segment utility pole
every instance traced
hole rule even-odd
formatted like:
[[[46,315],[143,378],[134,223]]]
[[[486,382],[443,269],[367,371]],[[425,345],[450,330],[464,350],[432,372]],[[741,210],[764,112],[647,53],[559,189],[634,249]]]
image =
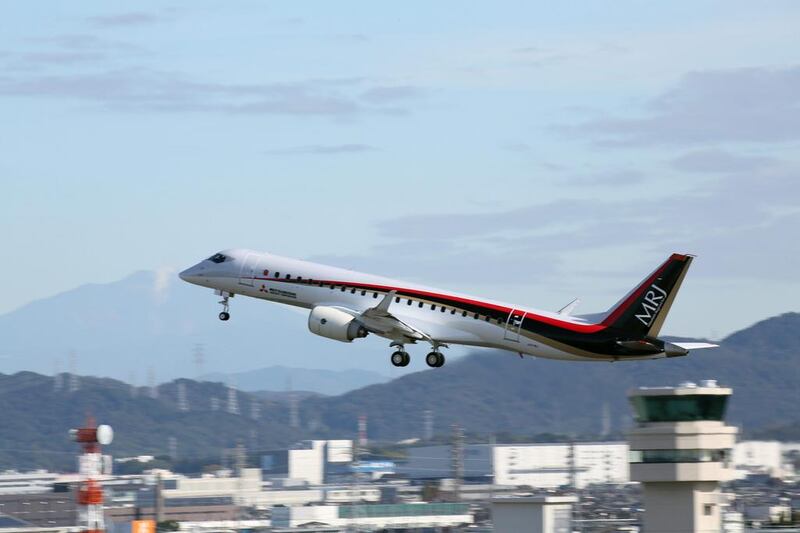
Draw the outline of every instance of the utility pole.
[[[424,423],[423,434],[424,440],[428,441],[432,440],[434,433],[434,415],[432,410],[428,409],[423,412],[423,425]]]
[[[177,398],[178,410],[184,412],[189,411],[189,404],[187,395],[186,384],[180,380],[177,385]]]
[[[453,485],[453,496],[455,501],[460,501],[461,493],[461,486],[464,475],[464,441],[463,428],[457,424],[452,424],[451,460]]]
[[[197,380],[202,376],[205,360],[205,352],[203,344],[198,343],[194,345],[193,354],[193,359],[195,367],[196,375]]]

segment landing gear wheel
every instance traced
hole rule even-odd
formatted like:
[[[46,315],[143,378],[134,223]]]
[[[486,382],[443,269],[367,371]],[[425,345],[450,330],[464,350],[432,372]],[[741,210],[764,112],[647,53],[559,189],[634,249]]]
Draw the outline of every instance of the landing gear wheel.
[[[431,367],[436,368],[440,367],[444,365],[445,361],[444,355],[442,353],[435,351],[431,351],[433,352],[428,353],[426,357],[426,364]]]
[[[410,357],[408,353],[403,351],[395,351],[391,356],[391,362],[394,366],[399,367],[404,367],[408,365],[410,361]]]
[[[215,291],[215,294],[222,296],[222,300],[218,302],[223,306],[223,311],[219,313],[218,317],[222,321],[226,321],[230,319],[229,306],[229,299],[234,296],[232,293],[228,293],[223,291]]]

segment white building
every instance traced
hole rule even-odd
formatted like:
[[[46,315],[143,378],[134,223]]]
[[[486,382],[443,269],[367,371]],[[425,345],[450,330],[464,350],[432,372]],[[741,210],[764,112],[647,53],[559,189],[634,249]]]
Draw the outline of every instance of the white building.
[[[32,493],[52,491],[52,485],[59,479],[59,475],[45,470],[38,470],[24,473],[13,471],[5,471],[0,474],[0,493],[4,494],[13,493]]]
[[[750,474],[766,474],[772,477],[783,479],[785,473],[783,466],[783,447],[779,441],[743,441],[737,443],[733,449],[732,459],[739,478],[743,478]]]
[[[277,507],[272,510],[272,526],[278,528],[295,528],[310,524],[321,525],[342,528],[357,526],[376,528],[422,528],[451,527],[474,522],[468,504],[440,503],[414,503],[406,504],[334,506],[332,505],[296,507]]]
[[[499,445],[494,448],[493,459],[495,484],[500,485],[529,486],[535,488],[553,488],[561,486],[570,486],[574,483],[578,489],[591,484],[612,483],[625,483],[629,481],[628,446],[625,442],[591,442],[568,444],[563,443],[541,444]]]
[[[572,533],[572,505],[578,499],[574,496],[531,496],[527,497],[495,498],[492,502],[492,512],[493,532],[498,533]]]

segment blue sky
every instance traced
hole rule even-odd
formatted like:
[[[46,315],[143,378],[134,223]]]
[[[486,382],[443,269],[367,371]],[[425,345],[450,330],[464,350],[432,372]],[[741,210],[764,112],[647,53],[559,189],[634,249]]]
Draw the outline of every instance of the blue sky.
[[[580,295],[585,313],[605,309],[673,250],[699,255],[666,326],[667,333],[717,338],[769,315],[798,309],[800,202],[800,41],[797,37],[798,2],[585,2],[567,5],[527,2],[408,2],[394,6],[370,2],[109,3],[8,3],[0,28],[0,179],[3,298],[0,313],[84,283],[113,281],[141,269],[179,269],[220,248],[240,246],[317,260],[555,310]]]

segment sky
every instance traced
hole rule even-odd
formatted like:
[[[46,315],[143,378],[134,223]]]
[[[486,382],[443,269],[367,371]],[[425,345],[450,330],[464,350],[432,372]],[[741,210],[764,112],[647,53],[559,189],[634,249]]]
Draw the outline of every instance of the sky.
[[[108,283],[142,269],[157,270],[176,283],[173,273],[223,248],[243,247],[310,259],[544,309],[558,309],[578,296],[582,312],[604,311],[673,251],[698,255],[664,329],[667,334],[718,338],[773,314],[799,310],[800,232],[800,4],[794,1],[752,2],[405,2],[86,2],[8,3],[0,20],[0,228],[2,313],[85,283]]]

